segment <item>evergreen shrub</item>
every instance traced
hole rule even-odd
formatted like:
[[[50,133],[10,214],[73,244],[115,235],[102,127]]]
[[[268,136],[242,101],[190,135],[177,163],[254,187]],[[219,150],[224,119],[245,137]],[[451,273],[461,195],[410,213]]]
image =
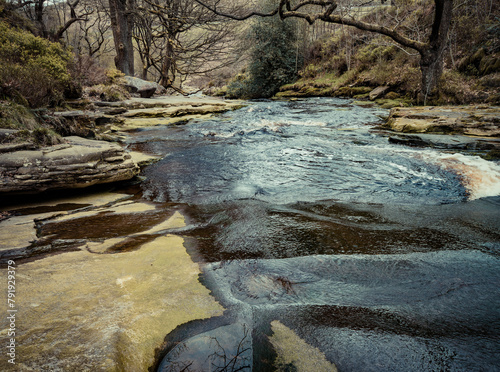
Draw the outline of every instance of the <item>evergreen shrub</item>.
[[[281,20],[278,16],[267,18],[259,18],[252,26],[250,32],[250,38],[253,42],[253,47],[250,54],[250,62],[244,76],[238,76],[228,85],[227,96],[237,98],[269,98],[279,91],[280,87],[294,81],[297,77],[297,73],[302,63],[302,58],[296,46],[297,38],[297,29],[296,22],[292,20]]]
[[[42,38],[35,36],[29,32],[11,27],[6,23],[0,20],[0,98],[7,99],[13,99],[20,103],[27,104],[33,108],[57,104],[62,100],[64,91],[71,80],[68,70],[68,63],[72,57],[70,52],[62,47],[59,43],[54,43]]]

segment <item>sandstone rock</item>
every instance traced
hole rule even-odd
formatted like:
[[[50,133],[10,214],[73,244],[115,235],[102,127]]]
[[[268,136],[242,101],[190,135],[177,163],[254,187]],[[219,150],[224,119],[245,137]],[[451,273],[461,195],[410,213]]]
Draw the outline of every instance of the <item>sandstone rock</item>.
[[[18,193],[29,192],[41,192],[49,189],[80,188],[102,183],[106,183],[130,179],[140,172],[138,166],[132,161],[130,156],[117,144],[101,141],[90,140],[77,137],[66,137],[67,143],[61,145],[29,151],[20,151],[0,154],[0,192],[14,192]]]
[[[494,138],[480,138],[457,135],[452,135],[442,136],[430,134],[396,134],[389,137],[389,142],[414,147],[428,147],[449,150],[454,150],[487,151],[500,149],[500,139]]]
[[[103,107],[102,110],[103,114],[108,115],[119,115],[124,113],[127,112],[127,109],[123,107]]]
[[[137,98],[133,98],[120,102],[111,103],[105,102],[97,103],[101,106],[115,107],[120,106],[130,109],[161,107],[177,107],[186,106],[199,107],[208,105],[217,106],[224,106],[227,110],[231,110],[242,107],[244,101],[234,100],[224,100],[220,98],[193,96],[162,96],[158,97],[153,97],[149,99]]]
[[[117,115],[114,112],[122,113],[126,111],[126,109],[114,109],[115,111],[108,109],[109,114],[105,112],[85,111],[79,110],[56,112],[53,115],[57,117],[61,117],[67,120],[72,120],[78,122],[93,122],[98,126],[114,122],[115,119],[113,115]]]
[[[35,148],[34,144],[33,144],[29,142],[21,142],[19,143],[10,143],[0,144],[0,153],[10,152],[15,151],[33,149]]]
[[[160,157],[149,155],[140,152],[134,151],[129,152],[130,155],[132,160],[140,167],[142,167],[151,164],[160,160]]]
[[[133,131],[138,129],[156,126],[162,125],[181,124],[193,119],[201,118],[201,115],[188,115],[190,116],[176,117],[141,118],[126,118],[122,124],[118,125],[111,128],[116,131],[126,132]]]
[[[271,321],[273,334],[269,339],[277,354],[275,364],[276,370],[280,370],[280,366],[291,366],[290,370],[301,372],[311,371],[311,366],[314,366],[314,371],[334,372],[338,371],[337,367],[332,363],[327,360],[325,355],[317,348],[307,343],[301,338],[291,329],[287,327],[278,320]]]
[[[382,97],[389,91],[390,87],[388,86],[381,86],[376,88],[369,93],[369,99],[372,100],[372,101]]]
[[[137,226],[142,234],[159,234],[144,242],[139,249],[110,255],[108,249],[125,238],[128,233],[126,226],[116,226],[123,230],[114,238],[88,241],[87,246],[57,255],[47,256],[22,263],[16,280],[23,293],[16,301],[17,316],[24,321],[16,323],[16,334],[17,352],[20,357],[16,360],[17,370],[52,370],[77,371],[83,369],[93,371],[146,371],[155,362],[155,349],[160,348],[166,335],[183,323],[222,315],[224,309],[199,281],[200,267],[190,257],[185,248],[183,237],[162,234],[163,230],[186,226],[184,218],[178,211],[158,210],[155,214],[161,216],[154,225]],[[18,243],[23,247],[36,237],[32,216],[20,216],[24,218],[0,223],[0,233],[4,228],[7,235],[12,226],[27,227],[25,238]],[[116,204],[106,213],[107,207],[97,208],[93,211],[104,214],[125,213],[132,216],[143,203]],[[90,217],[82,214],[93,209],[83,209],[69,214],[84,224]],[[117,194],[105,196],[95,201],[99,204],[121,199],[124,195]],[[5,357],[0,362],[0,370],[12,370]],[[5,316],[0,322],[1,329],[8,329],[8,320]],[[51,218],[50,223],[63,224],[68,221],[55,221]],[[76,199],[77,203],[93,201]],[[92,223],[87,221],[87,228],[92,228]],[[56,204],[71,202],[65,199]],[[139,215],[147,218],[147,212]],[[14,258],[20,266],[20,260]]]
[[[23,289],[23,295],[16,299],[17,315],[23,321],[16,324],[17,353],[23,357],[16,361],[19,370],[79,371],[83,366],[90,371],[146,371],[155,361],[155,349],[161,346],[165,336],[181,324],[198,319],[220,316],[224,309],[210,295],[209,290],[199,282],[200,268],[189,257],[181,237],[167,235],[144,245],[140,250],[118,254],[97,254],[82,250],[47,257],[21,266],[24,275],[18,274],[19,287]],[[0,362],[0,370],[11,370],[5,357]],[[8,329],[7,317],[0,322],[2,329]]]
[[[77,188],[103,183],[112,182],[131,178],[138,173],[137,163],[117,145],[98,141],[85,140],[78,137],[65,137],[68,143],[36,151],[30,143],[0,144],[0,192],[14,192],[18,193],[44,191],[48,189]],[[54,113],[63,136],[78,136],[112,140],[120,140],[113,132],[138,129],[147,126],[184,122],[193,119],[242,107],[242,102],[195,96],[165,96],[146,99],[135,98],[121,102],[94,102],[94,110],[79,110],[58,112]],[[7,138],[13,134],[9,131],[5,131],[1,134]],[[140,161],[145,163],[155,160],[148,158]]]
[[[53,199],[46,199],[42,201],[30,204],[17,204],[1,206],[0,213],[8,211],[4,220],[0,220],[0,264],[5,264],[10,258],[15,260],[39,255],[50,252],[64,251],[85,244],[87,240],[77,239],[48,239],[44,236],[37,236],[37,224],[41,223],[45,224],[55,220],[64,221],[63,216],[69,216],[65,219],[83,217],[94,214],[103,213],[115,213],[123,211],[112,207],[106,208],[107,204],[115,203],[132,197],[133,195],[104,192],[106,193],[90,194]],[[131,213],[135,210],[133,205],[126,209]]]
[[[500,137],[500,108],[496,107],[452,106],[425,106],[423,107],[401,108],[393,108],[385,126],[397,132],[418,133],[453,134],[461,134],[474,136],[493,137]]]
[[[220,113],[224,112],[228,110],[228,106],[221,104],[214,104],[216,105],[190,106],[186,106],[162,108],[135,109],[123,114],[123,117],[128,118],[134,118],[138,117],[143,118],[174,117],[178,117],[190,115],[208,115],[214,113]]]

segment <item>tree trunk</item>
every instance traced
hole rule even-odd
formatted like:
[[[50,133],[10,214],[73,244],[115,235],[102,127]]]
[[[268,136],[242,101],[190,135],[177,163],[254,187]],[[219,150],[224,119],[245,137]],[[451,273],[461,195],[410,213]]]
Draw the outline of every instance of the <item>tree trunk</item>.
[[[443,56],[444,50],[440,50],[445,48],[443,47],[436,50],[430,49],[421,54],[420,67],[421,72],[422,76],[421,81],[422,86],[421,91],[421,96],[418,101],[426,103],[427,97],[431,95],[437,86],[443,70]]]
[[[148,67],[147,64],[143,64],[142,74],[141,78],[144,80],[147,80],[148,74],[149,65]]]
[[[133,1],[121,0],[109,0],[109,8],[113,35],[116,53],[115,60],[115,67],[127,75],[134,76],[134,51],[132,41],[132,33],[133,19],[132,15]]]
[[[39,28],[40,36],[44,38],[48,38],[48,34],[45,23],[43,18],[44,12],[44,6],[45,0],[39,0],[35,2],[35,18]]]
[[[161,72],[161,76],[159,84],[165,87],[170,87],[175,79],[175,66],[173,65],[174,61],[174,53],[170,32],[167,37],[165,49],[165,54],[162,66]]]
[[[432,32],[429,39],[429,47],[420,51],[421,56],[420,65],[422,76],[422,87],[420,100],[425,103],[428,96],[431,95],[437,86],[443,70],[443,62],[444,54],[447,44],[448,31],[451,23],[453,0],[435,0],[435,16],[432,28]]]

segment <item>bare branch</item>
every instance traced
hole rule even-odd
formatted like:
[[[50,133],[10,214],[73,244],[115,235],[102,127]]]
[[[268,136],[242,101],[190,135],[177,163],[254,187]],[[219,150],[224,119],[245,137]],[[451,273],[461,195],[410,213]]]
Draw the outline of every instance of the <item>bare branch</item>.
[[[387,28],[387,27],[375,24],[372,24],[346,17],[342,17],[337,15],[331,15],[327,16],[322,16],[318,18],[323,21],[333,23],[342,24],[355,27],[361,30],[366,31],[377,33],[384,35],[389,37],[398,43],[402,45],[416,50],[419,52],[421,52],[427,48],[429,44],[418,41],[409,38],[399,33],[392,29]]]
[[[210,10],[216,14],[225,17],[236,20],[244,20],[255,16],[268,17],[279,14],[282,19],[289,18],[300,18],[306,20],[309,24],[313,24],[319,20],[325,22],[351,26],[362,30],[381,34],[389,37],[401,45],[414,49],[420,52],[428,48],[428,44],[411,39],[396,31],[387,27],[376,24],[373,24],[357,20],[351,17],[332,13],[337,9],[338,5],[335,0],[304,0],[292,7],[291,0],[281,0],[277,8],[272,11],[267,13],[257,12],[253,11],[243,16],[237,16],[218,11],[216,8],[209,5],[200,0],[194,0],[199,4]],[[303,12],[299,10],[306,6],[321,7],[321,12]],[[370,0],[366,3],[372,2]]]
[[[53,38],[55,40],[59,40],[63,37],[62,36],[73,23],[80,21],[84,21],[87,19],[85,18],[71,18],[71,19],[67,21],[64,25],[62,25],[54,35]]]
[[[15,4],[10,2],[6,2],[7,7],[12,10],[16,10],[24,7],[28,5],[34,4],[34,1],[27,1],[23,2]]]
[[[242,21],[250,18],[255,16],[264,17],[270,17],[274,16],[279,13],[278,12],[278,8],[268,13],[258,12],[254,11],[247,14],[243,16],[238,16],[218,11],[216,7],[217,6],[210,6],[199,0],[194,0],[195,2],[209,10],[215,14],[223,17],[235,20]]]

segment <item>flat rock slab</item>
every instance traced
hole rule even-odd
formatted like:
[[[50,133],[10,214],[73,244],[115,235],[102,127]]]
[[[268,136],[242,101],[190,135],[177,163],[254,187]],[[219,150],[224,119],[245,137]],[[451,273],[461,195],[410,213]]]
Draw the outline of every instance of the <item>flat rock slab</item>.
[[[78,110],[55,112],[52,114],[57,117],[61,117],[68,120],[84,121],[90,121],[98,125],[104,125],[110,123],[114,121],[114,115],[120,114],[127,111],[125,108],[119,108],[112,107],[110,108],[105,108],[100,111]]]
[[[277,354],[277,358],[274,364],[276,370],[280,370],[279,366],[291,366],[290,370],[294,370],[298,372],[306,372],[311,370],[311,366],[314,366],[314,371],[319,372],[338,372],[337,367],[326,359],[325,355],[317,348],[309,344],[302,339],[291,329],[282,324],[280,321],[275,320],[271,322],[273,334],[269,339]]]
[[[235,100],[224,100],[219,98],[200,96],[158,96],[160,97],[144,98],[131,98],[131,99],[119,102],[96,102],[96,106],[107,107],[124,107],[128,109],[150,108],[157,107],[177,107],[184,106],[199,107],[207,105],[220,106],[226,107],[226,110],[230,110],[241,107],[244,105],[243,101]]]
[[[500,107],[470,106],[425,106],[423,107],[399,108],[393,108],[390,113],[386,126],[391,129],[398,132],[413,133],[457,134],[486,137],[500,137]]]
[[[34,150],[19,151],[0,154],[0,192],[39,192],[52,189],[80,188],[102,183],[108,183],[130,179],[139,173],[139,168],[133,161],[130,155],[121,148],[118,144],[102,141],[91,140],[78,137],[65,137],[67,143],[55,146]]]
[[[15,256],[17,271],[16,283],[23,292],[16,299],[17,318],[23,321],[16,323],[16,370],[88,371],[145,371],[155,362],[155,350],[161,347],[167,334],[180,325],[193,320],[222,315],[224,309],[210,294],[209,290],[199,282],[200,267],[189,257],[182,237],[166,234],[165,230],[185,227],[185,217],[177,210],[157,211],[162,217],[152,225],[147,223],[138,227],[141,233],[136,236],[152,235],[136,250],[110,254],[108,250],[128,237],[125,228],[109,239],[92,239],[78,249],[60,254],[42,257],[23,263]],[[44,217],[42,224],[63,224],[74,218],[80,227],[95,215],[112,214],[147,216],[143,212],[152,212],[154,205],[133,201],[128,194],[104,193],[70,199],[61,199],[29,205],[22,205],[12,212],[23,213],[33,210],[38,213],[12,217],[0,223],[0,239],[6,243],[25,245],[36,239],[35,222]],[[62,207],[69,204],[77,208],[69,212],[64,210],[40,213],[43,207]],[[0,370],[11,370],[6,357],[0,360]],[[13,226],[18,226],[23,234],[21,242],[14,234]],[[8,330],[8,320],[5,316],[0,322],[1,329]],[[91,222],[86,228],[95,228]]]
[[[153,163],[160,160],[160,157],[150,155],[135,151],[134,151],[129,152],[129,153],[132,159],[138,166],[142,167]]]
[[[155,349],[160,348],[166,335],[181,324],[198,319],[222,315],[223,309],[198,280],[200,273],[199,265],[193,262],[184,247],[184,240],[179,236],[166,235],[144,245],[140,250],[118,254],[97,254],[84,250],[51,256],[19,266],[16,283],[22,290],[22,295],[16,298],[17,318],[23,320],[16,323],[16,370],[79,371],[146,371],[155,361]],[[11,370],[5,357],[0,362],[0,370]],[[8,318],[3,316],[0,326],[8,330]]]
[[[126,118],[130,118],[139,117],[144,118],[167,117],[177,117],[189,115],[205,115],[215,113],[225,112],[229,109],[227,105],[216,104],[218,105],[186,106],[174,106],[166,108],[154,107],[156,108],[138,109],[133,109],[122,115]]]
[[[168,125],[175,125],[184,124],[191,120],[202,118],[206,118],[210,117],[210,114],[206,115],[191,115],[172,117],[167,116],[165,117],[139,117],[125,118],[122,124],[112,126],[111,129],[116,132],[128,132],[135,131],[141,129],[155,126]]]
[[[388,86],[381,86],[376,88],[369,93],[369,99],[372,101],[378,98],[380,98],[384,96],[390,89],[390,87]]]

